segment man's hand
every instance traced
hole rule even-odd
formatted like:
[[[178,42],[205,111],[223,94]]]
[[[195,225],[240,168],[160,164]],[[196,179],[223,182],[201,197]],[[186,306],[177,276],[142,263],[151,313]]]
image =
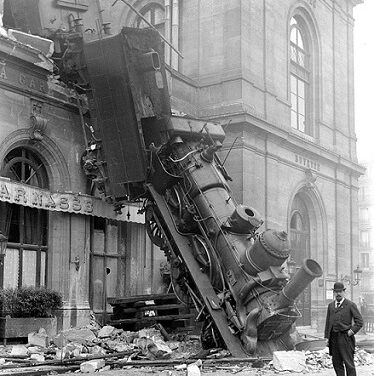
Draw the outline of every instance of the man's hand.
[[[350,328],[347,333],[347,334],[349,337],[353,335],[354,335],[354,333]]]

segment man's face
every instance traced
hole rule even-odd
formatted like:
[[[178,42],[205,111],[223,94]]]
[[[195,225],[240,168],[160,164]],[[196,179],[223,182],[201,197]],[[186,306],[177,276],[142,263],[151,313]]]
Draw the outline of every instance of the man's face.
[[[334,290],[334,294],[335,300],[339,302],[343,299],[345,295],[345,291],[343,290]]]

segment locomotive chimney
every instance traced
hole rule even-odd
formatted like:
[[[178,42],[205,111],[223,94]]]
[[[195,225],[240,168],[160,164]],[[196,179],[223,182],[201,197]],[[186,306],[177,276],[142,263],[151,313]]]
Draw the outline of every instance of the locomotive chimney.
[[[322,269],[320,265],[315,261],[311,259],[305,259],[301,268],[297,270],[296,274],[294,276],[286,286],[282,290],[278,297],[278,308],[285,308],[293,304],[294,301],[309,284],[316,278],[320,277],[322,274]]]

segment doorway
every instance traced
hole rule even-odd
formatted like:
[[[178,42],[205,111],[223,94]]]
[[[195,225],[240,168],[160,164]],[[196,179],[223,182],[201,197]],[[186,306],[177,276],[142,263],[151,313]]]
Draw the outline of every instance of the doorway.
[[[296,269],[301,267],[304,259],[310,258],[310,221],[307,208],[300,194],[297,194],[294,199],[292,206],[290,226],[290,235],[291,251],[290,255],[296,264]],[[309,284],[296,300],[296,304],[302,316],[296,322],[296,326],[306,326],[311,325],[311,287]]]

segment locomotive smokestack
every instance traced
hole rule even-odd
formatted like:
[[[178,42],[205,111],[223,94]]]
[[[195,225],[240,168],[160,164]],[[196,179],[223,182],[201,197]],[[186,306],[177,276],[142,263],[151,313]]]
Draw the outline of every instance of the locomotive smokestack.
[[[316,278],[320,277],[322,274],[322,269],[319,264],[315,261],[311,259],[305,259],[301,268],[297,270],[294,276],[290,281],[283,289],[278,297],[278,308],[284,308],[294,303],[293,302],[310,283]]]

